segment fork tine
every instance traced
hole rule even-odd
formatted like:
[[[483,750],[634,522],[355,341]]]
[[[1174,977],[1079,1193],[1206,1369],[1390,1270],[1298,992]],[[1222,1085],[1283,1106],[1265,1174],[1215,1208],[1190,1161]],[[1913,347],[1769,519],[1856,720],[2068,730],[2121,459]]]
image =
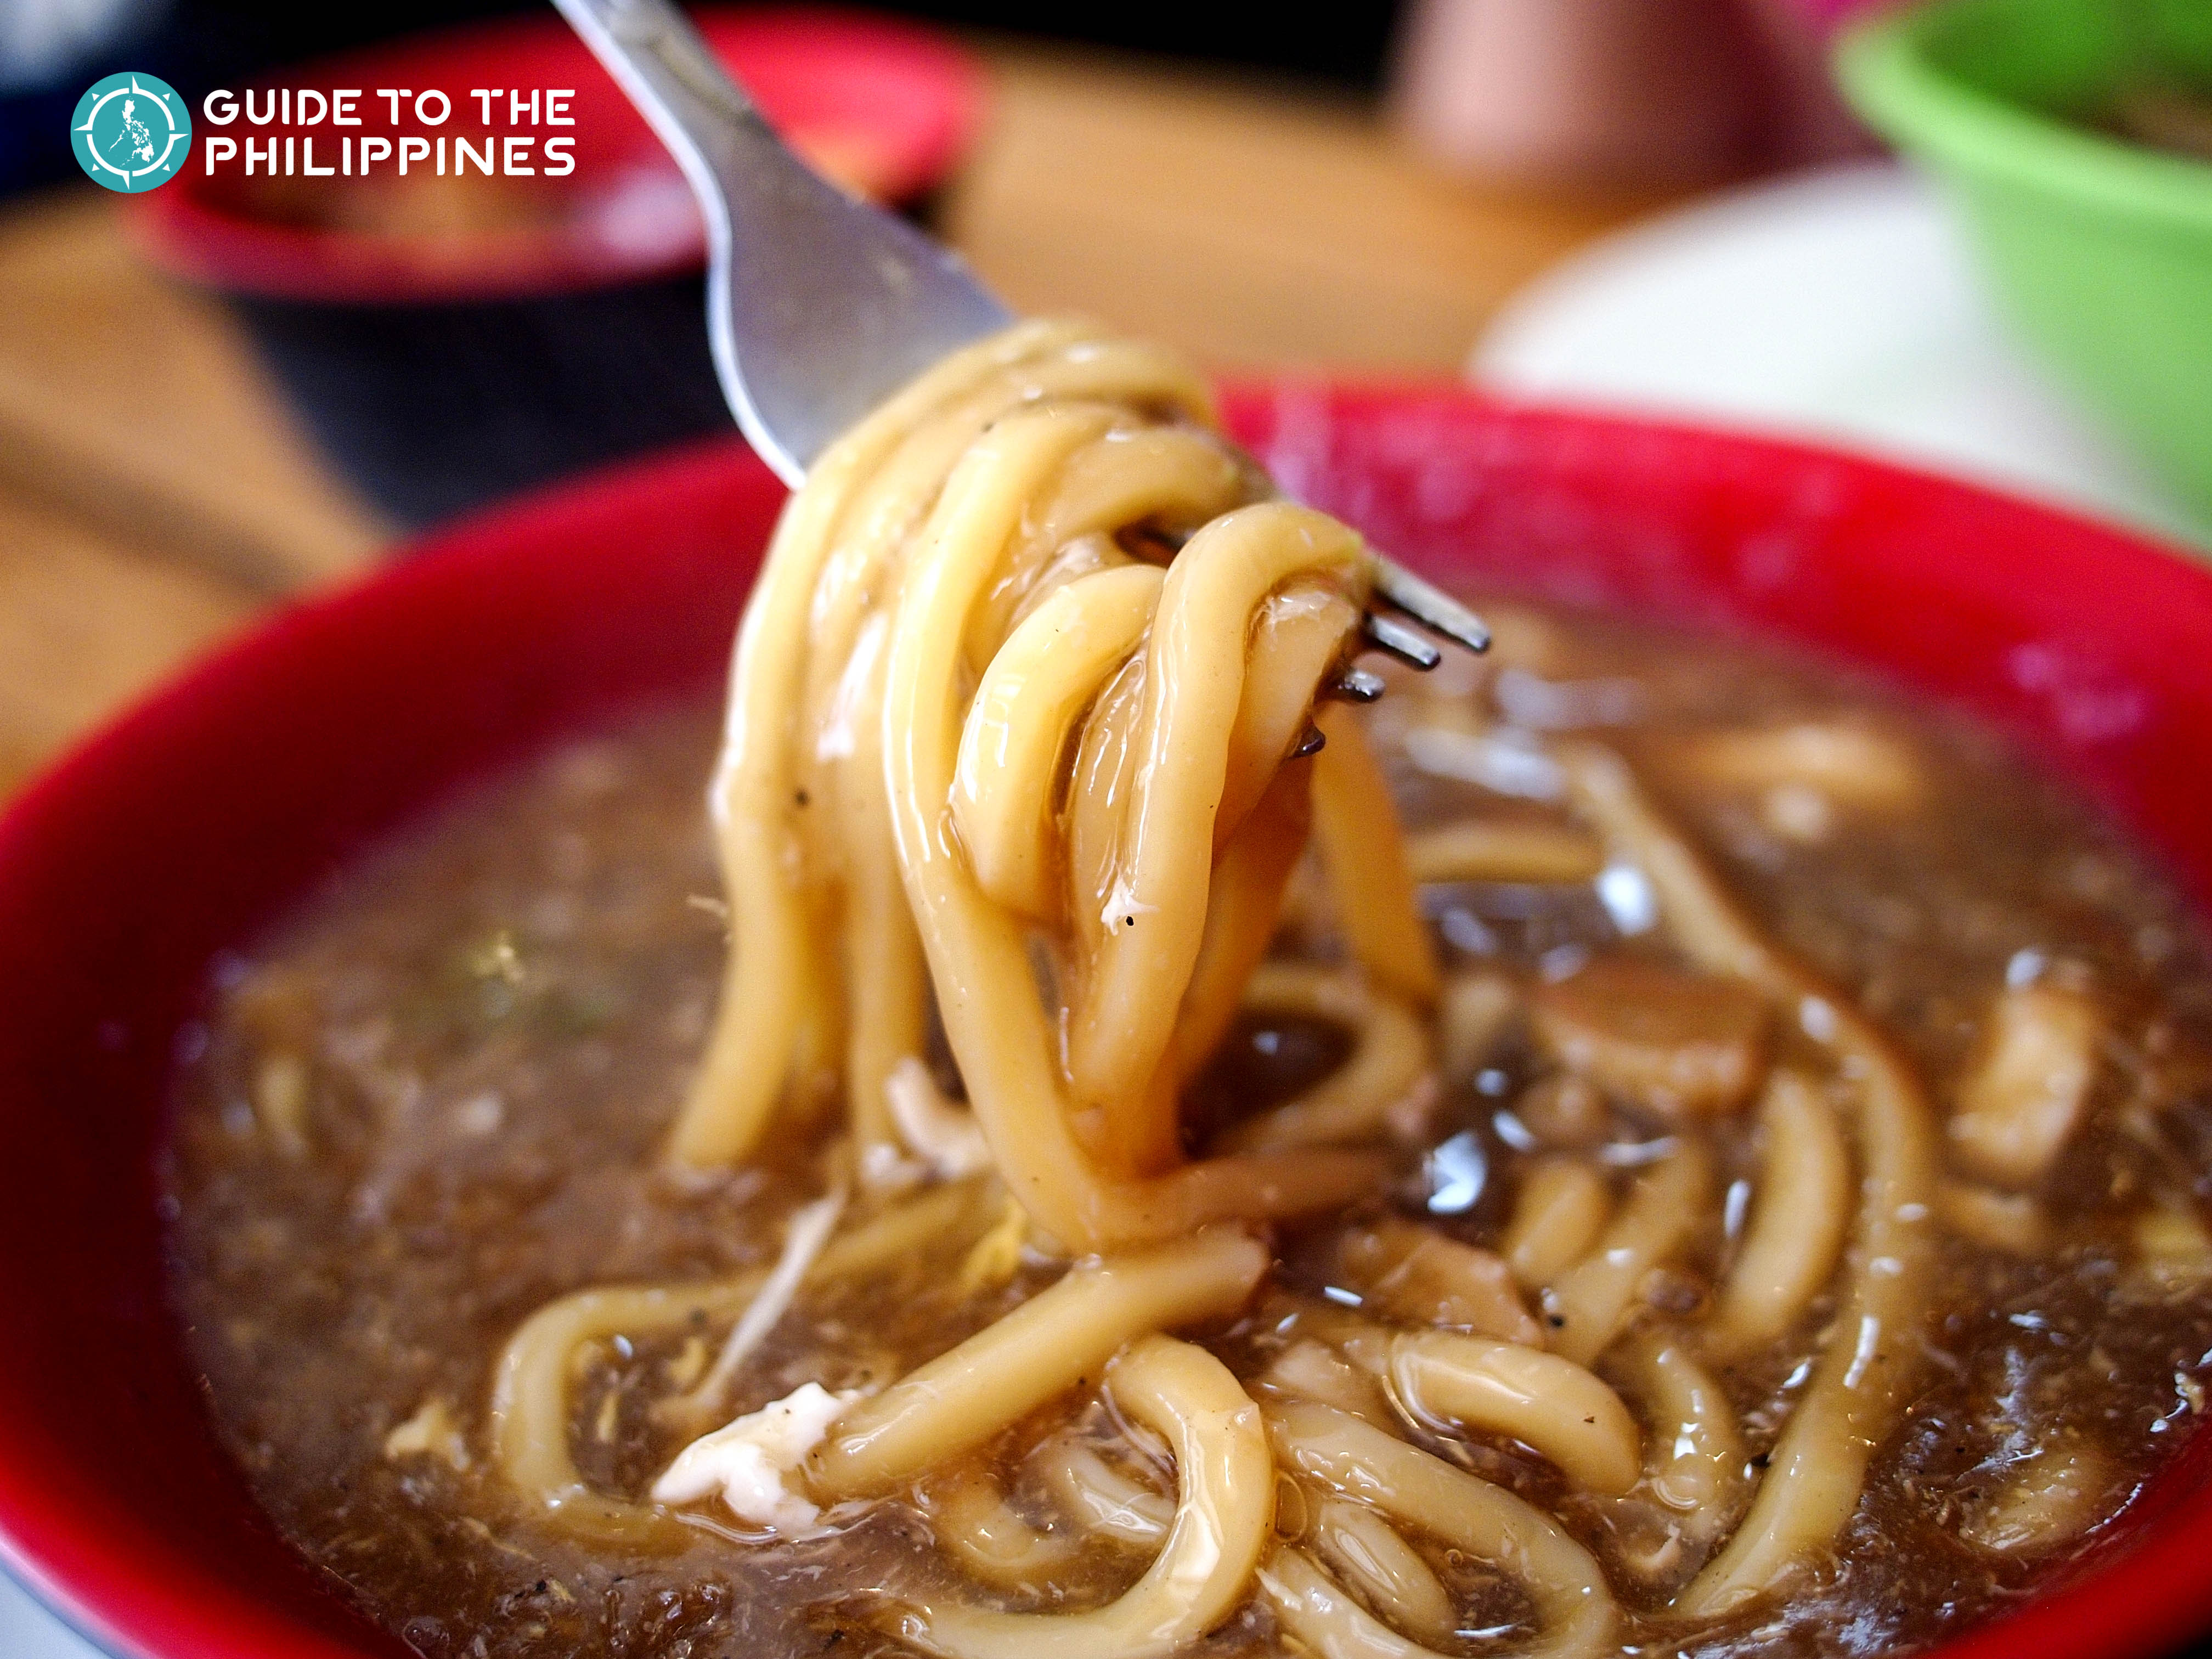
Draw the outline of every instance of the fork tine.
[[[1355,703],[1370,703],[1380,698],[1387,688],[1382,678],[1370,671],[1355,667],[1346,670],[1328,690],[1336,696]]]
[[[1478,653],[1487,649],[1492,640],[1488,629],[1474,612],[1430,583],[1379,554],[1376,556],[1372,597],[1408,617],[1429,632]]]
[[[1442,661],[1442,652],[1417,629],[1391,617],[1370,611],[1362,619],[1362,633],[1369,644],[1423,672],[1433,669]]]

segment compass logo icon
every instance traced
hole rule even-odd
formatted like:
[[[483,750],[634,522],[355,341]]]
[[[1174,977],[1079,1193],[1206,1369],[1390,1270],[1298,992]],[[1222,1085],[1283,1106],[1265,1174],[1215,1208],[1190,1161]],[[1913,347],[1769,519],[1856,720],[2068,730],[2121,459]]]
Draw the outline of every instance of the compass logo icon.
[[[183,100],[166,81],[142,73],[121,72],[97,81],[80,99],[73,116],[72,151],[84,172],[98,184],[116,191],[138,191],[160,186],[179,169],[190,155],[191,120]]]

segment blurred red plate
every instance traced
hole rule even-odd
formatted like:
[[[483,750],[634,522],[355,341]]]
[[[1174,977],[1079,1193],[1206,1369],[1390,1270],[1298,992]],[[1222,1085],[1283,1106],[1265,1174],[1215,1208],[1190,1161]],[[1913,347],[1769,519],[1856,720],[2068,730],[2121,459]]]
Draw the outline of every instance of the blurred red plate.
[[[366,1620],[261,1516],[214,1433],[166,1305],[156,1172],[174,1057],[192,1040],[210,963],[404,815],[486,767],[645,696],[714,694],[740,606],[784,492],[733,438],[611,471],[449,530],[359,586],[283,614],[158,693],[27,787],[0,821],[0,1560],[110,1650],[153,1659],[404,1659],[414,1650]],[[2130,825],[2202,903],[2212,896],[2212,574],[2141,538],[1956,483],[1844,455],[1717,434],[1495,404],[1454,388],[1350,389],[1281,381],[1231,395],[1230,423],[1285,484],[1430,575],[1796,640],[1991,720]],[[1936,1650],[1945,1659],[2151,1659],[2212,1628],[2212,1430],[2206,1431],[2031,1597]]]
[[[502,298],[574,291],[680,271],[703,259],[703,231],[679,172],[627,99],[563,22],[547,14],[416,36],[289,70],[270,83],[279,88],[362,88],[360,128],[250,126],[244,115],[218,128],[193,110],[200,153],[168,187],[125,200],[138,234],[155,259],[177,274],[234,291],[294,300],[404,303]],[[940,33],[893,19],[830,9],[702,8],[694,16],[703,33],[779,131],[828,176],[879,201],[903,203],[943,180],[968,149],[984,106],[983,77],[975,62]],[[245,179],[240,158],[206,171],[205,138],[313,137],[319,166],[338,161],[342,137],[483,135],[476,88],[575,88],[573,128],[508,126],[506,94],[494,100],[491,136],[573,137],[575,170],[562,179],[442,177],[419,163],[403,182],[388,160],[368,177]],[[397,126],[376,87],[442,89],[453,101],[450,117],[436,128],[416,123],[407,100]]]

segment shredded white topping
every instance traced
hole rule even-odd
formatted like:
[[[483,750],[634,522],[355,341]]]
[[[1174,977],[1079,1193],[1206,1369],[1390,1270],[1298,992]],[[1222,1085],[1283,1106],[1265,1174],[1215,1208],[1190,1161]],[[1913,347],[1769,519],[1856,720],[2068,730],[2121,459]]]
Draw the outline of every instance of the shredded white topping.
[[[690,1398],[703,1408],[715,1405],[738,1368],[787,1314],[807,1272],[827,1243],[847,1201],[848,1191],[842,1182],[826,1196],[795,1212],[790,1220],[782,1254],[766,1282],[735,1325],[712,1367]]]
[[[921,1060],[909,1055],[895,1066],[884,1084],[889,1109],[900,1135],[909,1149],[941,1179],[959,1179],[990,1167],[990,1155],[972,1113],[946,1099]]]
[[[862,1394],[858,1389],[833,1394],[811,1381],[788,1395],[706,1435],[684,1449],[653,1486],[653,1499],[670,1505],[695,1502],[719,1492],[726,1506],[743,1521],[786,1535],[805,1531],[816,1524],[819,1506],[787,1485],[785,1479],[825,1437],[832,1422]]]

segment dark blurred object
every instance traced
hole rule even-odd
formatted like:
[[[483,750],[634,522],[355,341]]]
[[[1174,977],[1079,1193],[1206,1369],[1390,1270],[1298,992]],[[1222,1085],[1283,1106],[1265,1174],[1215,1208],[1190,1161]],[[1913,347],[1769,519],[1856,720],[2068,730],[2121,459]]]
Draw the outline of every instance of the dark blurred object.
[[[1328,80],[1364,90],[1379,89],[1405,5],[1395,0],[1354,5],[1323,5],[1307,14],[1291,7],[1272,7],[1264,14],[1229,7],[1161,7],[1117,5],[1047,8],[1018,0],[891,0],[886,9],[943,22]]]
[[[1703,183],[1852,154],[1867,141],[1826,85],[1821,8],[1805,0],[1416,0],[1408,13],[1392,93],[1396,121],[1419,150],[1449,170],[1477,177],[1549,186],[1650,187]]]
[[[1866,13],[1899,0],[1746,0],[1748,15],[1763,51],[1766,71],[1760,159],[1776,167],[1809,165],[1876,153],[1880,148],[1871,131],[1858,119],[1834,85],[1831,65],[1832,39],[1839,27],[1853,15]]]
[[[428,27],[544,9],[542,0],[380,0],[376,5],[274,5],[260,0],[0,0],[0,197],[76,175],[70,153],[68,118],[88,84],[125,68],[159,75],[180,88],[193,105],[209,88],[253,82],[275,65],[298,62]]]
[[[1279,8],[1262,21],[1237,8],[1128,6],[1040,7],[1030,0],[882,0],[872,9],[958,27],[973,27],[1327,79],[1364,88],[1379,88],[1403,5],[1397,0],[1361,5],[1319,7],[1310,15]],[[270,6],[255,0],[175,0],[181,29],[200,43],[192,49],[204,67],[234,76],[369,44],[435,26],[546,8],[546,0],[380,0],[374,6]]]
[[[374,503],[404,525],[418,527],[580,468],[731,425],[707,350],[701,225],[681,175],[626,100],[550,9],[424,36],[286,71],[278,85],[572,87],[575,170],[565,178],[439,175],[426,169],[332,179],[196,173],[128,204],[134,228],[163,266],[226,295],[325,452]],[[891,201],[911,200],[941,178],[968,145],[981,102],[981,77],[969,59],[933,32],[884,18],[805,9],[707,9],[698,14],[702,30],[793,144],[851,188]],[[361,105],[360,139],[413,132],[372,99]],[[451,135],[480,131],[473,106],[457,105]]]
[[[703,278],[690,275],[574,295],[447,304],[333,305],[239,295],[229,297],[318,443],[368,500],[404,528],[422,528],[541,483],[681,440],[731,428],[732,422],[706,349]]]
[[[112,70],[125,55],[143,54],[136,65],[152,72],[168,0],[0,0],[0,196],[77,175],[70,153],[70,118],[86,86]]]
[[[33,0],[0,0],[0,196],[71,176],[66,118],[85,87],[102,75],[129,67],[162,76],[195,100],[210,88],[259,82],[270,70],[433,28],[505,15],[547,13],[545,0],[379,0],[375,5],[273,5],[266,0],[72,0],[65,6]],[[1378,88],[1402,6],[1395,0],[1366,5],[1318,8],[1310,15],[1281,9],[1261,23],[1238,11],[1120,6],[1046,9],[1011,0],[889,0],[877,9],[953,26],[985,28],[1318,78],[1368,92]],[[20,74],[7,73],[6,47],[35,16],[52,20],[38,34],[56,42]]]

